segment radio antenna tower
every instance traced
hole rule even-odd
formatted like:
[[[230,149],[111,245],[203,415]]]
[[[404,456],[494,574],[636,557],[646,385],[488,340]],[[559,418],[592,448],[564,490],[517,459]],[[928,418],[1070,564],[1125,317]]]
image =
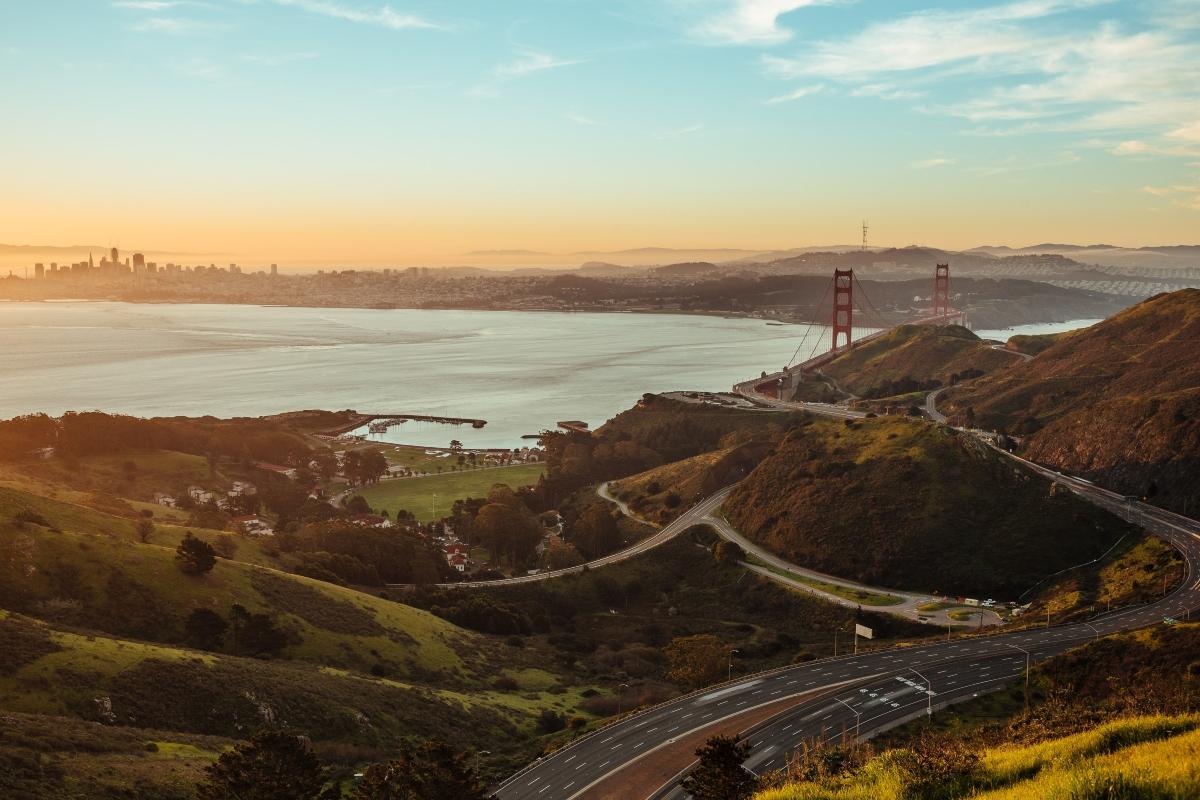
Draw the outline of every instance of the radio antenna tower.
[[[862,226],[862,244],[861,248],[864,252],[868,250],[868,234],[869,228],[866,220],[864,220]]]

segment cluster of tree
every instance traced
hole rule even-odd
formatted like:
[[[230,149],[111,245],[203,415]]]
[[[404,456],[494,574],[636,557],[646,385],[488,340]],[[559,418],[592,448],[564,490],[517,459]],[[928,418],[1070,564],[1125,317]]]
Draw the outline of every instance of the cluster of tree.
[[[345,453],[342,470],[351,485],[359,486],[376,482],[386,474],[389,466],[385,456],[382,452],[376,449],[367,449],[363,450],[350,450]]]
[[[335,800],[346,797],[352,800],[484,800],[487,794],[473,764],[473,756],[441,742],[427,741],[419,745],[402,744],[396,757],[391,761],[371,765],[347,794],[324,766],[305,738],[279,731],[266,731],[220,756],[206,771],[206,779],[195,788],[198,800]]]
[[[281,551],[290,554],[294,572],[335,583],[379,586],[389,583],[425,584],[439,582],[449,575],[443,558],[426,540],[414,531],[403,527],[382,529],[357,525],[340,519],[306,525],[295,531],[277,533],[276,540]]]
[[[893,380],[885,380],[872,386],[861,394],[864,399],[876,399],[901,395],[924,391],[931,391],[942,386],[942,381],[937,379],[917,380],[909,376]]]
[[[571,432],[546,432],[542,439],[547,469],[537,488],[540,503],[546,507],[554,507],[579,489],[607,480],[612,480],[737,443],[739,438],[763,435],[775,441],[803,419],[800,415],[781,417],[705,407],[671,400],[648,394],[632,409],[621,413],[602,428],[590,434]]]
[[[0,422],[0,455],[14,459],[26,458],[31,450],[52,446],[65,455],[80,456],[121,453],[142,449],[164,449],[247,462],[257,460],[288,464],[305,464],[309,459],[310,448],[299,434],[269,420],[249,419],[220,420],[211,417],[195,418],[161,418],[149,419],[96,412],[67,412],[57,419],[44,414],[28,415]]]
[[[729,647],[715,636],[708,633],[674,638],[664,651],[670,662],[670,668],[667,674],[667,678],[689,689],[698,689],[727,677],[731,655]]]
[[[208,608],[194,609],[184,621],[184,641],[192,647],[217,652],[227,652],[237,655],[257,657],[270,657],[276,655],[291,642],[292,637],[267,614],[250,612],[241,604],[233,604],[227,618]]]
[[[533,494],[527,491],[515,492],[507,485],[495,484],[485,498],[473,498],[456,502],[452,509],[452,522],[459,538],[488,548],[493,564],[506,564],[514,568],[525,568],[534,565],[536,551],[545,534],[541,520],[530,504]]]

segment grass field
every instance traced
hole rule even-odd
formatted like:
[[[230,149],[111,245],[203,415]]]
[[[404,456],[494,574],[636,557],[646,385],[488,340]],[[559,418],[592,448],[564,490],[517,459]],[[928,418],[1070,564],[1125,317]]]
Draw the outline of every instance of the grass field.
[[[535,484],[545,468],[541,463],[450,473],[419,478],[386,481],[364,488],[359,492],[375,510],[387,510],[393,517],[398,510],[406,510],[422,521],[429,521],[447,514],[455,500],[471,497],[485,497],[492,486],[499,483],[515,488]]]

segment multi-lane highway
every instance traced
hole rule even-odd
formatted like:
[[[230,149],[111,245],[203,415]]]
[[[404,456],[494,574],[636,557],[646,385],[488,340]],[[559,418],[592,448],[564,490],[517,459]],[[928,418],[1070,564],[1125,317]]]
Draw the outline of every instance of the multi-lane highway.
[[[1032,664],[1103,635],[1162,623],[1169,618],[1185,618],[1200,607],[1200,522],[1125,498],[1081,479],[1063,475],[1005,453],[1042,476],[1059,482],[1080,496],[1121,515],[1170,542],[1186,560],[1185,580],[1176,590],[1156,603],[1122,609],[1069,625],[1038,627],[825,659],[755,675],[690,694],[617,721],[541,759],[500,784],[495,795],[503,800],[562,800],[612,798],[679,798],[678,780],[691,765],[695,746],[713,732],[747,732],[752,746],[746,766],[759,774],[782,766],[800,742],[824,736],[840,740],[867,737],[947,705],[1007,686]],[[840,417],[860,416],[858,412],[815,404],[782,402],[758,395],[753,386],[761,380],[738,386],[737,391],[774,406]],[[695,516],[689,511],[689,525],[708,512]]]
[[[959,700],[1001,688],[1020,676],[1027,663],[1039,661],[1103,635],[1161,623],[1167,617],[1182,619],[1200,606],[1200,523],[1125,499],[1092,485],[1057,475],[1053,476],[1088,499],[1131,516],[1134,521],[1173,543],[1185,557],[1186,577],[1179,589],[1156,603],[1119,610],[1082,623],[1029,629],[825,659],[753,676],[688,695],[621,720],[542,759],[503,783],[496,792],[501,799],[567,800],[579,797],[676,797],[674,775],[690,766],[692,743],[678,753],[671,746],[707,729],[727,729],[744,717],[749,728],[765,710],[793,697],[796,701],[753,727],[748,767],[758,773],[781,767],[799,742],[824,735],[836,738],[864,737]],[[636,768],[647,759],[671,764],[674,770],[664,785],[654,786],[622,778],[622,772],[654,775],[652,770]]]

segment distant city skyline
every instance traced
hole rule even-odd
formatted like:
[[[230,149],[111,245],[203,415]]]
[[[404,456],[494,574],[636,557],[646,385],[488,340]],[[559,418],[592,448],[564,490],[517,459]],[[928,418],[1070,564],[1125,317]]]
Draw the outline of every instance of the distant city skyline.
[[[1188,0],[859,0],[516,0],[512,2],[392,0],[61,0],[0,8],[0,91],[8,123],[0,131],[7,189],[0,198],[0,243],[51,246],[87,241],[149,253],[196,254],[180,260],[292,265],[516,264],[581,253],[648,247],[763,250],[856,243],[862,218],[870,220],[872,244],[962,249],[995,243],[1020,247],[1045,241],[1132,246],[1197,243],[1200,209],[1200,4]]]

